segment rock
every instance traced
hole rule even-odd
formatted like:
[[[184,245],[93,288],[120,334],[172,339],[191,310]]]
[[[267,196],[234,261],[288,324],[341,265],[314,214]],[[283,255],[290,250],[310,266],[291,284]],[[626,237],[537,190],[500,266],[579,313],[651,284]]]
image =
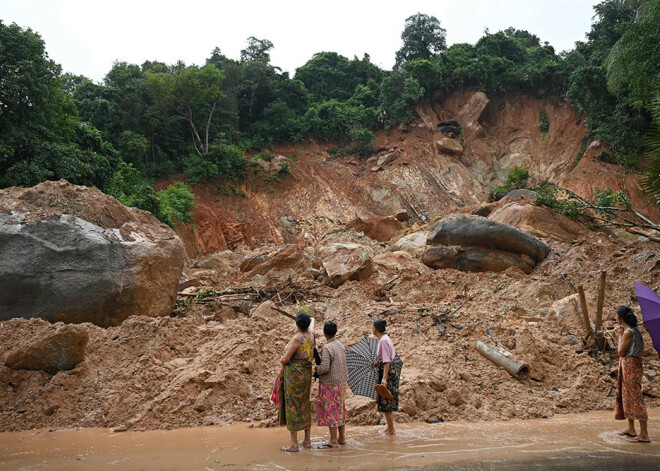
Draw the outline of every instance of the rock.
[[[490,214],[487,219],[515,227],[537,237],[546,238],[550,238],[564,242],[574,240],[578,238],[584,233],[585,229],[583,225],[564,216],[555,212],[549,208],[535,204],[529,204],[516,201],[512,201],[505,204]]]
[[[410,217],[407,210],[403,209],[399,211],[393,216],[397,219],[402,222],[406,222],[409,221]]]
[[[219,270],[224,272],[235,271],[240,262],[241,254],[232,252],[231,250],[226,250],[217,252],[196,260],[192,267],[197,268]]]
[[[398,251],[402,251],[410,253],[412,255],[417,255],[421,253],[425,250],[428,235],[428,231],[419,231],[405,236],[395,242],[392,246],[393,250]]]
[[[371,239],[381,242],[387,242],[402,232],[403,226],[400,221],[393,217],[375,217],[364,219],[357,217],[346,224],[346,229],[350,231],[361,232]]]
[[[72,185],[62,180],[44,182],[31,188],[8,188],[0,191],[0,310],[0,320],[37,317],[53,322],[61,321],[69,323],[90,322],[100,326],[117,325],[131,315],[165,316],[170,314],[174,305],[185,256],[183,244],[175,233],[149,213],[135,208],[129,208],[95,188]]]
[[[436,141],[436,148],[438,152],[446,154],[455,155],[460,155],[463,153],[463,149],[460,143],[456,140],[449,138],[441,138]]]
[[[373,253],[369,248],[356,244],[332,244],[324,248],[324,255],[322,263],[330,280],[330,284],[335,288],[350,280],[363,280],[369,278],[373,272],[373,268],[371,260]]]
[[[258,265],[268,260],[269,255],[270,251],[263,252],[254,252],[246,255],[239,265],[239,270],[242,272],[247,272],[249,271]]]
[[[376,255],[372,260],[373,265],[386,271],[392,271],[397,272],[406,270],[419,271],[428,271],[428,268],[422,264],[419,260],[408,253],[403,251],[395,251]]]
[[[580,345],[581,345],[581,343],[579,339],[576,335],[572,334],[568,334],[564,336],[559,340],[560,344],[573,346]]]
[[[422,257],[422,262],[429,267],[437,269],[445,269],[449,268],[456,269],[467,272],[483,272],[487,271],[500,272],[512,267],[516,267],[529,274],[535,266],[534,260],[530,257],[524,254],[516,254],[492,249],[472,248],[456,246],[447,246],[437,247],[433,246],[426,249]]]
[[[536,197],[537,192],[532,190],[526,189],[517,189],[511,191],[504,196],[501,200],[510,199],[525,197],[534,200]]]
[[[197,278],[191,278],[179,283],[179,284],[177,289],[179,293],[188,288],[198,287],[201,286],[200,280]]]
[[[460,128],[456,126],[443,125],[439,125],[438,127],[438,131],[447,134],[452,134],[457,136],[460,135]]]
[[[384,170],[384,168],[380,166],[375,166],[371,168],[372,173],[373,172],[376,172]]]
[[[4,362],[6,366],[12,369],[42,370],[50,374],[73,369],[76,365],[84,360],[85,350],[88,340],[88,332],[77,326],[60,324],[55,327],[55,332],[35,338],[17,339],[17,347],[8,353]]]
[[[310,274],[314,279],[317,279],[321,277],[322,276],[322,272],[318,269],[314,268],[307,268],[304,273]]]
[[[468,247],[478,247],[519,254],[527,255],[537,262],[541,261],[550,253],[550,247],[524,232],[508,225],[486,219],[473,216],[461,216],[446,220],[442,220],[434,225],[427,238],[427,245],[440,245]]]
[[[457,118],[462,125],[464,132],[471,129],[475,131],[480,127],[479,123],[490,102],[489,100],[483,92],[475,92],[471,94],[466,103],[459,112]]]
[[[377,162],[377,166],[382,167],[390,163],[395,160],[399,156],[398,152],[390,152],[388,153],[383,155],[378,158]]]
[[[458,120],[454,119],[451,119],[442,121],[438,124],[438,128],[439,128],[443,126],[452,126],[458,128],[460,125]]]
[[[254,265],[242,278],[247,279],[251,278],[257,275],[272,275],[277,272],[283,275],[285,274],[289,275],[297,273],[305,269],[305,263],[303,251],[301,247],[295,244],[291,244],[285,246],[278,250],[275,254],[260,262]]]

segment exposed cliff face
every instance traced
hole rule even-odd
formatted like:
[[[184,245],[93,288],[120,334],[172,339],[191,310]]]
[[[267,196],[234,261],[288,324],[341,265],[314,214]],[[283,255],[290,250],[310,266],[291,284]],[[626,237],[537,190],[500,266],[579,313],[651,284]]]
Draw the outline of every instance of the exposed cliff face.
[[[221,196],[213,183],[196,186],[195,227],[183,226],[177,229],[190,256],[221,250],[267,244],[303,243],[313,245],[324,231],[337,222],[345,223],[357,216],[364,218],[393,215],[405,210],[412,221],[428,221],[452,212],[457,208],[482,202],[487,198],[488,190],[502,181],[514,166],[526,167],[534,183],[546,180],[565,186],[588,198],[598,189],[609,187],[626,190],[640,208],[645,206],[637,175],[623,175],[618,167],[596,161],[597,146],[590,147],[577,166],[576,161],[586,130],[567,103],[522,96],[503,100],[490,100],[480,91],[452,95],[443,104],[419,109],[420,119],[412,125],[378,133],[376,145],[379,153],[364,162],[352,157],[333,159],[325,146],[315,142],[278,145],[275,152],[291,158],[291,173],[278,182],[267,182],[253,169],[241,189],[243,196]],[[457,119],[462,125],[462,134],[456,141],[437,131],[437,123],[446,119]],[[541,132],[539,122],[541,109],[548,115],[549,131]]]

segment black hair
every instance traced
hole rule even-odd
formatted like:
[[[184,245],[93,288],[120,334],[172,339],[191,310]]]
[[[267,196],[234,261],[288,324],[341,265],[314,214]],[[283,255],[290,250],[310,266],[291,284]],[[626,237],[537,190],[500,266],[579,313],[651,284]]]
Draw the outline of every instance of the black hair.
[[[381,333],[385,333],[386,331],[386,320],[381,318],[375,318],[373,322],[373,326]]]
[[[306,332],[311,322],[311,318],[310,315],[302,311],[297,313],[296,320],[296,324],[299,329],[303,332]]]
[[[330,320],[325,322],[323,330],[324,334],[328,336],[329,337],[333,337],[336,335],[337,331],[337,324],[333,321]]]
[[[616,312],[619,318],[621,318],[623,322],[631,327],[637,327],[637,319],[633,311],[630,307],[626,306],[618,307]]]

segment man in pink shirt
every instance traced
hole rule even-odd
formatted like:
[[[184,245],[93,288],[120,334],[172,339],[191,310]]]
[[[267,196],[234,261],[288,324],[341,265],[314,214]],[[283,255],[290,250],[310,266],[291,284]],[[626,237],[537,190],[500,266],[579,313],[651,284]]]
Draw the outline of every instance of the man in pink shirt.
[[[395,435],[393,416],[393,412],[398,410],[399,378],[395,369],[392,364],[396,354],[393,342],[386,333],[386,321],[380,317],[373,320],[373,335],[379,339],[377,351],[378,359],[372,366],[379,368],[379,386],[376,390],[380,389],[377,400],[378,411],[384,413],[387,423],[386,435]],[[392,396],[390,398],[382,396],[383,394]],[[385,388],[389,393],[385,393]]]

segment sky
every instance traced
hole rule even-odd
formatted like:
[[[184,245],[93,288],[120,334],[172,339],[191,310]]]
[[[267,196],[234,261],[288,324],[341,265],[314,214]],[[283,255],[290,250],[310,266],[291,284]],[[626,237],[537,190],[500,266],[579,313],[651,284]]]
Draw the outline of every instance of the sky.
[[[270,40],[275,46],[271,54],[271,63],[292,74],[317,52],[332,51],[350,58],[368,53],[375,64],[385,69],[392,69],[396,52],[401,46],[401,34],[406,18],[419,12],[435,16],[446,30],[448,45],[464,42],[474,44],[483,34],[486,28],[493,33],[511,26],[531,32],[548,42],[558,51],[573,49],[575,41],[584,40],[593,16],[593,6],[602,0],[424,0],[393,1],[351,0],[307,1],[290,0],[268,1],[256,0],[208,1],[194,0],[0,0],[0,19],[6,24],[14,23],[39,33],[44,40],[49,57],[61,65],[64,71],[101,81],[116,60],[139,64],[151,59],[170,64],[182,59],[186,64],[202,65],[216,46],[228,57],[238,59],[248,37]]]

